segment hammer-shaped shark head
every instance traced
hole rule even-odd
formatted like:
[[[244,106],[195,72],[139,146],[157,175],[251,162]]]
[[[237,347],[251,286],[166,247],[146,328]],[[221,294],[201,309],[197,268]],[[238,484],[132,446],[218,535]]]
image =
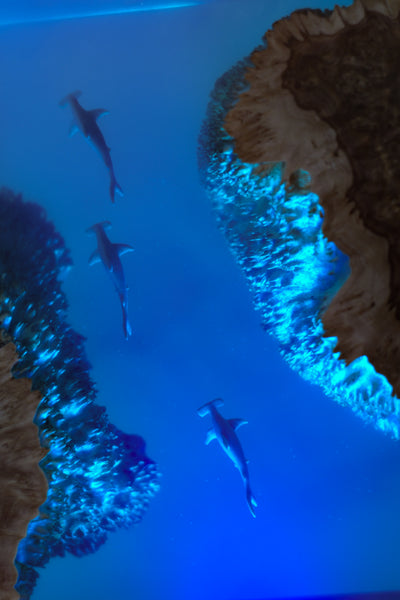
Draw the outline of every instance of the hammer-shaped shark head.
[[[92,226],[86,229],[86,233],[90,234],[93,233],[97,234],[97,231],[110,229],[112,227],[111,222],[106,220],[95,224]]]
[[[200,407],[197,411],[197,412],[200,417],[204,417],[205,416],[210,412],[212,407],[218,408],[224,405],[224,401],[220,398],[216,398]]]

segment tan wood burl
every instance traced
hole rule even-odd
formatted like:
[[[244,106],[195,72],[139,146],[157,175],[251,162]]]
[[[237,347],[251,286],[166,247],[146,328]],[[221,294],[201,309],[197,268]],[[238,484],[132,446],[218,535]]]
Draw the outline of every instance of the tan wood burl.
[[[19,595],[14,588],[17,580],[17,572],[14,562],[19,542],[25,536],[29,522],[38,515],[40,506],[45,501],[48,487],[46,478],[38,463],[48,452],[40,446],[38,428],[33,421],[41,397],[39,392],[31,390],[31,379],[13,379],[11,369],[18,359],[14,344],[8,342],[0,348],[0,600],[17,600]]]

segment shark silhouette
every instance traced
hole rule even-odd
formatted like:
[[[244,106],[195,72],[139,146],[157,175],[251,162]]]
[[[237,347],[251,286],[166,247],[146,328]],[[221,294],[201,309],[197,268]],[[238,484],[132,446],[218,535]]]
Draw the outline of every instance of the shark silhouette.
[[[106,143],[103,135],[98,125],[97,120],[102,116],[109,113],[104,109],[85,110],[78,101],[77,98],[81,95],[81,91],[76,91],[63,98],[60,102],[60,106],[70,105],[73,113],[74,119],[69,132],[70,136],[74,135],[79,129],[86,139],[97,149],[109,171],[110,177],[110,182],[109,191],[112,203],[115,203],[115,194],[116,192],[123,197],[123,192],[116,179],[110,153],[110,149]]]
[[[245,458],[244,453],[239,440],[236,434],[236,430],[242,425],[247,424],[247,421],[240,419],[226,419],[218,412],[217,407],[223,406],[224,402],[221,398],[217,398],[202,406],[197,411],[199,416],[203,417],[210,413],[212,421],[212,426],[208,431],[205,443],[208,445],[212,440],[217,439],[223,449],[238,469],[242,477],[245,486],[247,503],[252,516],[256,518],[255,509],[257,503],[252,493],[249,482],[248,462]]]
[[[102,262],[106,270],[109,274],[113,282],[121,303],[123,318],[123,327],[124,333],[126,340],[133,333],[128,318],[128,289],[125,283],[125,278],[120,258],[125,253],[133,251],[132,246],[125,244],[115,244],[110,241],[105,232],[105,228],[109,228],[111,224],[108,220],[94,225],[87,230],[88,233],[93,232],[97,238],[97,248],[92,254],[89,259],[89,264],[91,265]]]

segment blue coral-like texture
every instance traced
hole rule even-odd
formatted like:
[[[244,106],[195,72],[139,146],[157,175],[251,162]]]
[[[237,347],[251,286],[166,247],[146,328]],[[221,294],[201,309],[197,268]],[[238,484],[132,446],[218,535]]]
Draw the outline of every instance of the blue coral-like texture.
[[[39,428],[41,444],[49,451],[41,463],[49,484],[48,497],[37,518],[30,523],[26,538],[20,542],[16,562],[19,573],[17,589],[23,600],[30,597],[38,575],[34,568],[45,565],[52,556],[63,556],[67,551],[79,557],[94,551],[105,542],[109,531],[138,522],[142,518],[151,498],[159,487],[159,474],[155,463],[145,455],[145,441],[140,436],[125,434],[110,424],[104,408],[95,404],[96,391],[89,375],[89,365],[84,352],[84,338],[72,330],[66,322],[67,303],[58,277],[72,264],[62,239],[38,205],[26,202],[5,188],[0,193],[0,327],[3,335],[15,343],[20,360],[13,369],[14,377],[31,377],[33,389],[39,389],[43,396],[34,420]]]
[[[322,316],[337,291],[349,275],[350,270],[348,258],[332,243],[327,240],[322,231],[323,213],[318,196],[311,192],[309,173],[299,171],[291,175],[288,182],[283,181],[284,164],[276,162],[257,164],[244,164],[234,152],[234,141],[224,129],[224,118],[242,91],[246,89],[245,72],[252,64],[244,59],[218,80],[213,91],[199,139],[199,165],[203,183],[216,211],[218,224],[225,236],[234,256],[244,273],[253,298],[256,309],[260,312],[263,325],[278,341],[282,356],[303,378],[322,387],[325,393],[343,405],[349,406],[366,421],[398,439],[400,435],[399,423],[400,401],[392,395],[392,388],[384,376],[378,374],[365,355],[347,365],[334,350],[338,338],[324,336]]]

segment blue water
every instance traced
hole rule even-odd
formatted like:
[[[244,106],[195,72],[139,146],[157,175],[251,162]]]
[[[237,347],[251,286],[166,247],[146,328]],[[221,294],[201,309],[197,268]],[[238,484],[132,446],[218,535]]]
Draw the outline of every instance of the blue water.
[[[133,529],[117,531],[96,553],[80,559],[71,557],[53,559],[41,574],[33,597],[41,600],[120,597],[142,600],[234,600],[399,589],[400,523],[398,517],[400,451],[397,444],[323,396],[321,390],[306,383],[281,360],[275,341],[262,331],[244,279],[230,253],[199,181],[196,152],[197,140],[210,93],[217,78],[254,48],[273,21],[304,5],[300,0],[271,3],[267,0],[217,1],[190,7],[3,27],[0,36],[1,110],[0,183],[43,205],[70,249],[74,265],[63,285],[70,305],[68,322],[87,338],[86,349],[98,391],[98,403],[106,406],[111,422],[127,433],[138,433],[147,440],[147,454],[157,462],[162,473],[161,487],[142,522]],[[258,502],[257,519],[250,517],[240,476],[215,442],[203,445],[209,423],[197,416],[196,408],[218,395],[224,398],[223,416],[244,418],[250,422],[238,432],[248,459],[253,490]],[[59,107],[57,101],[75,88],[84,91],[81,100],[85,108],[105,107],[111,112],[100,123],[111,150],[117,178],[126,195],[113,206],[108,198],[108,174],[99,157],[79,134],[69,139],[70,111]],[[129,289],[130,315],[134,334],[128,342],[123,339],[119,301],[102,266],[87,266],[96,241],[84,231],[95,222],[111,220],[110,240],[134,245],[135,252],[122,257]],[[333,2],[312,1],[308,7],[333,7]],[[87,9],[84,2],[69,5],[70,13]]]

